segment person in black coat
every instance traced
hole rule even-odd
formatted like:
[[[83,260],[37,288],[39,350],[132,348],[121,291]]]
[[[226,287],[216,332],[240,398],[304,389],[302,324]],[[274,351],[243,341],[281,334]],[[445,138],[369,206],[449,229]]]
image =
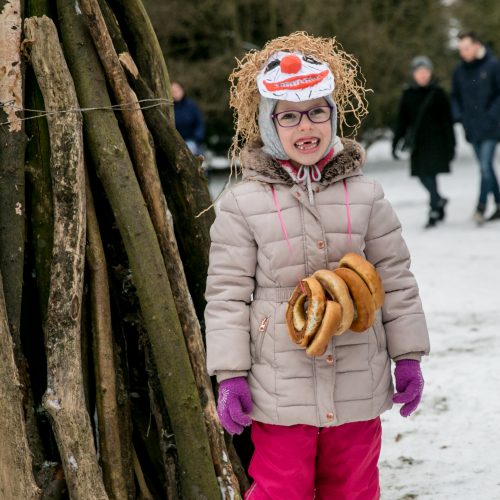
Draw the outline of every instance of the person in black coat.
[[[455,141],[450,103],[445,92],[433,79],[433,64],[427,56],[417,56],[412,61],[411,65],[413,80],[402,94],[393,140],[393,156],[398,159],[397,151],[399,142],[404,139],[402,148],[411,150],[410,164],[412,176],[417,176],[430,195],[430,204],[429,217],[426,227],[432,227],[445,218],[445,207],[448,200],[439,193],[436,176],[440,173],[446,173],[450,171],[450,163],[454,156],[455,148]]]
[[[493,161],[496,145],[500,137],[500,65],[488,49],[484,46],[472,31],[459,34],[458,47],[462,60],[455,69],[453,76],[453,84],[452,101],[454,120],[462,123],[466,134],[466,138],[472,145],[480,165],[481,178],[479,199],[474,217],[479,226],[485,221],[485,213],[489,194],[492,194],[497,208],[487,220],[500,219],[500,189],[493,165]]]

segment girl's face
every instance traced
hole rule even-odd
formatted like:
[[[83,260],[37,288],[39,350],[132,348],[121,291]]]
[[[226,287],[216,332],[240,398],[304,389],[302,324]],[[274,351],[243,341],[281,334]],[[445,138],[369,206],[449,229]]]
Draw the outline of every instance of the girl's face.
[[[330,143],[332,134],[331,119],[331,112],[333,112],[324,98],[319,98],[302,102],[295,102],[279,100],[273,115],[276,129],[284,150],[294,166],[316,164],[327,152],[327,148]],[[297,112],[309,112],[300,116],[300,123],[291,126],[287,126],[296,122],[298,117]],[[311,118],[317,122],[323,121],[319,123],[312,122]]]

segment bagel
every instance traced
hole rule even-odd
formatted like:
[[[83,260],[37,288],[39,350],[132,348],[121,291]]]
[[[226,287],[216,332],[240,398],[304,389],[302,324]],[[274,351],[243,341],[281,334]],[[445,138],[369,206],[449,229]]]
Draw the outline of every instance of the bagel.
[[[331,337],[338,331],[342,318],[342,308],[339,303],[331,300],[327,300],[323,319],[321,325],[310,344],[306,349],[306,353],[311,356],[322,356],[326,350]]]
[[[326,300],[324,291],[319,281],[312,277],[309,277],[302,280],[296,287],[288,303],[286,318],[288,332],[293,342],[304,347],[308,345],[313,336],[320,327],[325,310],[326,304]],[[307,313],[304,312],[304,306],[307,299]]]
[[[381,278],[373,265],[363,257],[355,253],[351,252],[343,256],[339,263],[339,267],[353,270],[361,277],[369,289],[373,297],[375,304],[377,310],[383,305],[385,294]]]
[[[374,300],[370,291],[364,281],[357,273],[350,269],[345,267],[340,267],[334,271],[338,276],[344,280],[348,288],[354,304],[355,310],[354,320],[349,329],[356,332],[363,332],[369,328],[374,322],[376,309]]]
[[[323,269],[315,272],[313,275],[320,283],[333,300],[339,303],[341,308],[342,316],[337,329],[332,335],[340,335],[347,330],[348,330],[352,323],[354,318],[354,306],[347,285],[343,279],[332,271],[327,269]]]

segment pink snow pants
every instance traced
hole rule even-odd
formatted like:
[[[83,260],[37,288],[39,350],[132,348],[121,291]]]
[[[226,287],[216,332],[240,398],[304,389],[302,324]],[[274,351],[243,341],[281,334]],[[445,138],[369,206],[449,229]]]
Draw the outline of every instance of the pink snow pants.
[[[381,428],[380,417],[373,420],[349,423],[334,427],[319,428],[307,425],[282,426],[252,422],[251,434],[255,449],[249,468],[249,474],[255,481],[245,495],[245,500],[378,500],[380,495],[378,470],[377,466],[381,448]]]

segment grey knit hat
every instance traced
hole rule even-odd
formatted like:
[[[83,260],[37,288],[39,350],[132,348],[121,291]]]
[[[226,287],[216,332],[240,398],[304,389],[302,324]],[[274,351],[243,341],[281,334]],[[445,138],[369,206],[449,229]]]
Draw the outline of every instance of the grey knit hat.
[[[260,96],[258,121],[261,138],[264,144],[263,149],[264,152],[279,160],[289,160],[288,156],[284,150],[276,130],[274,121],[271,116],[279,100],[265,97]],[[332,106],[331,127],[331,137],[329,146],[325,151],[326,155],[334,145],[336,141],[337,117],[337,107],[331,95],[327,95],[323,98]]]
[[[430,70],[431,71],[433,71],[433,65],[431,61],[427,56],[423,55],[419,55],[419,56],[414,57],[411,62],[411,70],[414,71],[420,67],[424,67]]]

